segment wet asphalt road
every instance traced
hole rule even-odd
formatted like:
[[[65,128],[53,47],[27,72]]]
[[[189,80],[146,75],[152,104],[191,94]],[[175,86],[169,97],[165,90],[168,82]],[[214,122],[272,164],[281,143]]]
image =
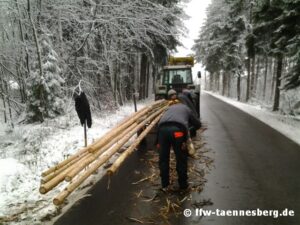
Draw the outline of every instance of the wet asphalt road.
[[[209,149],[211,149],[210,156],[215,159],[214,167],[206,177],[208,181],[202,193],[192,197],[197,200],[211,199],[214,205],[203,207],[207,209],[219,209],[223,210],[230,209],[275,209],[282,210],[287,208],[295,211],[295,217],[282,217],[275,219],[271,217],[218,217],[214,216],[200,218],[193,215],[189,218],[180,217],[173,220],[171,224],[235,225],[251,225],[256,224],[265,225],[278,224],[285,225],[300,224],[300,147],[270,127],[247,114],[205,93],[201,97],[201,113],[203,122],[209,126],[203,135]],[[146,156],[140,151],[130,157],[122,167],[118,174],[111,179],[111,188],[107,190],[107,178],[102,179],[89,191],[90,195],[74,205],[69,211],[56,221],[55,225],[69,225],[136,224],[129,221],[126,217],[134,217],[138,210],[143,213],[153,213],[149,204],[137,206],[132,196],[139,190],[131,183],[140,179],[147,173],[147,169],[141,159]]]
[[[275,209],[282,210],[286,208],[291,209],[295,211],[295,216],[276,219],[268,217],[206,217],[201,220],[201,224],[220,224],[224,225],[243,224],[261,224],[265,225],[274,224],[300,224],[300,146],[293,142],[264,123],[208,94],[203,94],[201,105],[202,118],[208,125],[208,129],[204,134],[208,147],[212,149],[214,153],[212,155],[215,160],[215,167],[207,177],[208,181],[202,195],[210,198],[215,205],[205,208],[210,209]]]

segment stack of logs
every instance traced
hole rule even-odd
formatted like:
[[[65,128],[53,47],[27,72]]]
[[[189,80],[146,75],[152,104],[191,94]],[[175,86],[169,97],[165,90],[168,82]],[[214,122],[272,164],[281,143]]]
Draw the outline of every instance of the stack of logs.
[[[42,173],[41,185],[39,190],[41,194],[45,194],[64,181],[70,182],[67,187],[54,198],[53,202],[56,206],[62,204],[67,197],[91,175],[97,171],[99,167],[103,165],[116,153],[131,139],[139,132],[142,131],[133,141],[125,151],[121,153],[112,166],[108,168],[107,172],[109,175],[114,174],[126,158],[137,148],[140,143],[160,119],[163,113],[167,109],[168,105],[167,100],[160,100],[138,111],[112,129],[102,137],[94,142],[90,145],[80,150],[75,154],[69,157],[55,166]]]

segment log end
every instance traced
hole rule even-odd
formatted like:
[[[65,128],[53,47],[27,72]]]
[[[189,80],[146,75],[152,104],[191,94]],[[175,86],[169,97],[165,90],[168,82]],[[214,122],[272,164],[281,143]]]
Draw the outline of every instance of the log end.
[[[62,203],[63,205],[64,200],[60,200],[59,198],[54,198],[53,200],[53,204],[57,206],[61,205]]]
[[[64,203],[64,201],[66,198],[70,193],[66,188],[64,191],[63,191],[53,199],[53,204],[57,206],[58,206]]]
[[[46,194],[47,193],[47,189],[43,186],[42,185],[39,189],[39,192],[42,194]]]
[[[65,179],[65,181],[70,182],[72,181],[72,177],[70,176],[66,176]]]
[[[107,171],[107,175],[110,176],[111,176],[116,172],[114,170],[108,169]]]

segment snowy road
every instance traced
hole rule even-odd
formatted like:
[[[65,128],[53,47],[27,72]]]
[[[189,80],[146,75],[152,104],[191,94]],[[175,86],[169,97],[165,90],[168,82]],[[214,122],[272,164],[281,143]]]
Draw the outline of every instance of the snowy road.
[[[208,180],[202,193],[192,197],[196,199],[211,199],[213,205],[204,207],[205,209],[220,210],[234,209],[239,210],[252,210],[258,208],[262,210],[294,210],[296,216],[279,218],[267,217],[218,217],[214,216],[199,218],[194,215],[187,219],[182,215],[175,219],[171,224],[220,224],[224,225],[243,224],[300,224],[300,181],[299,177],[300,165],[300,147],[281,134],[249,115],[230,105],[208,94],[202,94],[201,101],[202,121],[208,125],[208,129],[204,134],[207,146],[213,150],[209,153],[215,160],[214,167],[206,177]],[[147,170],[139,159],[139,154],[134,154],[119,173],[112,181],[110,191],[106,191],[107,180],[103,178],[90,192],[91,196],[84,199],[73,207],[55,223],[56,225],[75,224],[135,224],[124,217],[126,215],[134,217],[135,203],[132,197],[133,193],[139,191],[132,183],[140,178],[141,174],[128,172],[134,170]],[[151,207],[143,208],[137,210],[147,213],[151,213]],[[195,210],[191,209],[193,215]]]

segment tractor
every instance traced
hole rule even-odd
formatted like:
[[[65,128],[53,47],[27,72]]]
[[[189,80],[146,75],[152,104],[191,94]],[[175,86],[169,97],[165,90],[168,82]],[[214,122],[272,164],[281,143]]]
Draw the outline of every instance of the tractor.
[[[199,115],[199,108],[200,88],[200,84],[194,84],[192,74],[192,68],[194,65],[194,57],[174,57],[170,56],[168,60],[168,65],[164,66],[158,77],[155,87],[155,100],[163,99],[167,99],[167,94],[170,89],[174,89],[177,93],[181,93],[183,89],[188,89],[194,97],[194,103]],[[198,78],[201,78],[201,74],[199,70],[198,74]]]

